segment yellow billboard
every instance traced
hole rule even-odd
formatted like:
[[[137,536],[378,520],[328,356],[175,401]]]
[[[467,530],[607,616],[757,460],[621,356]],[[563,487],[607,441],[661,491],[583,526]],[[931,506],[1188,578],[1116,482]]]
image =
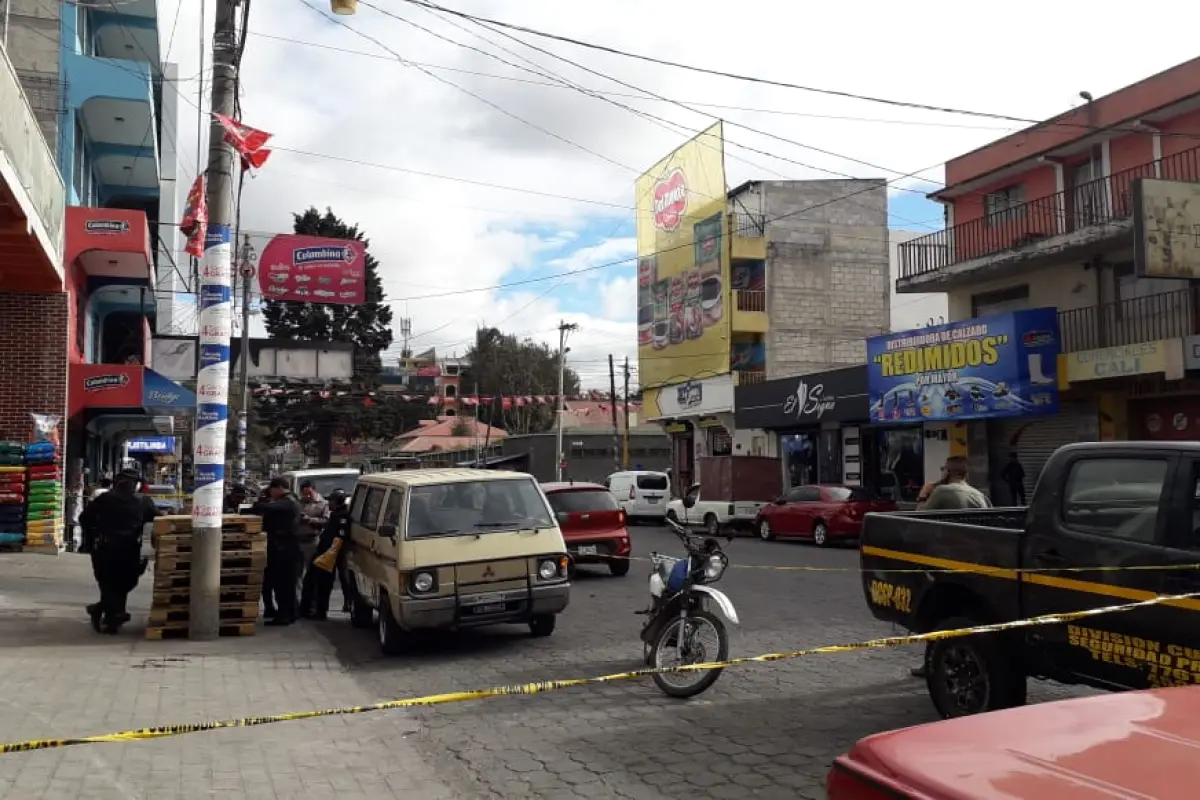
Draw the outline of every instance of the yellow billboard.
[[[653,166],[636,183],[638,275],[638,347],[640,383],[644,389],[680,383],[730,371],[730,281],[722,123],[718,122]]]

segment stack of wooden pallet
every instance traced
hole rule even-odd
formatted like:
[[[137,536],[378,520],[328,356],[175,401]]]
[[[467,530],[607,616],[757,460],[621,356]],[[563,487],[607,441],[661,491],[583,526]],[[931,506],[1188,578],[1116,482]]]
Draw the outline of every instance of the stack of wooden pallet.
[[[222,527],[219,615],[221,636],[246,636],[254,634],[263,586],[263,577],[266,561],[266,538],[262,531],[262,518],[255,516],[225,515]],[[182,638],[187,636],[189,621],[190,585],[193,554],[192,519],[188,516],[166,516],[155,519],[152,538],[155,552],[152,604],[146,634],[148,639]]]

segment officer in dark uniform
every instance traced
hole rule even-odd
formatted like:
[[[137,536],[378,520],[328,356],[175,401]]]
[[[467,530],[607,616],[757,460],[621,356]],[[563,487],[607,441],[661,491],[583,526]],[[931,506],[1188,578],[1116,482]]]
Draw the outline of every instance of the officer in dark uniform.
[[[80,524],[85,531],[90,531],[93,548],[91,555],[94,576],[100,590],[100,602],[87,606],[94,630],[114,634],[130,617],[126,610],[127,596],[136,586],[143,568],[141,556],[141,542],[144,525],[153,520],[157,513],[149,499],[138,493],[139,477],[134,471],[123,471],[118,476],[112,489],[93,500],[81,515]]]
[[[263,497],[251,508],[251,513],[263,516],[263,527],[267,537],[267,560],[264,591],[264,603],[266,607],[267,625],[289,625],[295,622],[297,615],[296,579],[300,569],[302,556],[298,536],[298,526],[300,518],[300,505],[291,493],[286,479],[278,477],[271,480]]]
[[[329,550],[337,540],[342,540],[342,548],[333,569],[327,571],[310,562],[304,576],[300,605],[302,616],[316,620],[323,620],[327,618],[330,596],[332,591],[335,571],[340,577],[344,574],[340,567],[344,559],[349,533],[349,518],[348,499],[344,490],[334,490],[327,498],[329,511],[329,517],[316,544],[313,562]],[[344,593],[348,590],[343,579],[342,588]]]

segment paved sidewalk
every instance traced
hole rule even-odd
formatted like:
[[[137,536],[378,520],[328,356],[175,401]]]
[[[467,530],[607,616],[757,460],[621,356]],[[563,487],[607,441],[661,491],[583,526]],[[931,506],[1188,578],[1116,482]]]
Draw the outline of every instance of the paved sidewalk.
[[[134,621],[117,637],[94,634],[82,610],[96,596],[87,557],[76,555],[53,556],[0,553],[0,736],[2,740],[88,735],[156,725],[264,715],[373,702],[385,698],[368,693],[341,665],[327,641],[306,624],[282,629],[260,628],[257,636],[204,642],[144,640],[142,627],[149,594],[143,586],[130,603]],[[420,797],[426,799],[489,796],[449,759],[433,764],[419,756],[410,738],[420,735],[420,726],[403,710],[198,733],[149,741],[89,745],[0,756],[0,798],[98,800],[144,798],[340,798]]]

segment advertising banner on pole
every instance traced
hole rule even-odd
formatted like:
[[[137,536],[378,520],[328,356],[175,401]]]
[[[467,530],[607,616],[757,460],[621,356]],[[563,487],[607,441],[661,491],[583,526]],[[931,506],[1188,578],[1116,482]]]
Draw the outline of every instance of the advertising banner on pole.
[[[1061,348],[1056,308],[1036,308],[891,334],[867,339],[870,422],[914,423],[1025,416],[1056,413],[1059,402],[1056,358]]]
[[[258,273],[260,289],[264,300],[357,305],[365,302],[365,244],[360,241],[316,237],[294,234],[281,234],[273,237],[261,254]]]
[[[637,234],[637,303],[639,376],[645,389],[728,373],[730,361],[730,283],[722,123],[715,124],[653,166],[636,182]]]

